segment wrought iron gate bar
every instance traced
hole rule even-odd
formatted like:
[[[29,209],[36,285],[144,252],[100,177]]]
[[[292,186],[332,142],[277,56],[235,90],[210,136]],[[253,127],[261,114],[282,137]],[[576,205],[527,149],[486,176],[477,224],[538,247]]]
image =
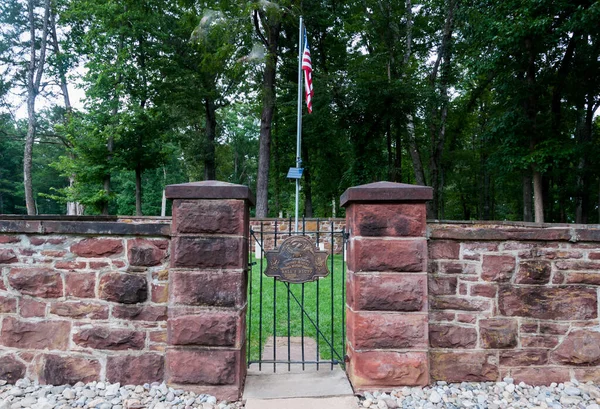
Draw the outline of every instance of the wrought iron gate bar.
[[[277,372],[277,364],[287,364],[288,372],[292,365],[302,364],[302,370],[308,364],[315,364],[318,371],[320,364],[331,364],[331,370],[337,364],[344,365],[345,333],[345,251],[346,237],[345,228],[336,232],[334,221],[329,222],[329,231],[321,231],[321,221],[317,218],[315,231],[306,231],[307,221],[302,217],[301,231],[296,232],[292,231],[292,218],[288,221],[287,232],[279,227],[279,223],[275,222],[272,231],[265,231],[265,221],[260,222],[260,232],[250,227],[249,253],[250,257],[249,266],[249,316],[247,345],[248,365],[258,363],[258,369],[262,371],[262,364],[273,364],[273,371]],[[273,279],[272,306],[273,310],[272,319],[273,350],[272,359],[263,359],[262,348],[266,339],[263,330],[263,313],[268,310],[268,297],[265,298],[265,279],[269,278],[264,275],[265,265],[265,235],[271,235],[273,239],[271,243],[276,249],[282,235],[289,237],[300,235],[313,237],[316,241],[316,247],[321,248],[322,242],[327,243],[322,234],[330,234],[330,289],[330,300],[324,300],[325,310],[321,308],[320,292],[322,284],[318,278],[310,290],[315,300],[314,308],[311,312],[312,307],[306,308],[307,296],[305,283],[300,283],[293,292],[290,283],[283,282],[287,294],[283,309],[277,306],[277,299],[285,295],[278,293],[278,278]],[[292,315],[293,305],[298,307],[300,317],[301,360],[293,359],[291,347],[292,321],[298,318],[295,311]],[[307,360],[305,346],[306,318],[313,329],[316,340],[316,355],[314,360]],[[283,332],[287,326],[287,335],[282,335],[287,338],[287,360],[278,358],[277,332]],[[326,335],[320,325],[321,313],[330,314],[330,334]],[[335,334],[336,307],[340,309],[341,333],[339,339]],[[330,355],[330,359],[320,359],[321,341]],[[336,306],[336,295],[340,291],[342,305]],[[258,284],[254,276],[253,267],[259,269]],[[336,252],[336,235],[341,238],[340,242]],[[254,311],[253,303],[259,301],[258,311]],[[287,314],[287,325],[280,321]],[[341,277],[342,281],[338,287],[335,282]],[[255,252],[252,251],[252,241],[256,247]],[[258,347],[256,343],[255,331],[258,336]],[[336,263],[340,269],[335,273]],[[341,349],[336,349],[341,340]],[[253,261],[253,256],[261,259]],[[260,291],[257,298],[255,290]],[[278,311],[280,325],[278,330]],[[310,316],[316,312],[315,318]]]

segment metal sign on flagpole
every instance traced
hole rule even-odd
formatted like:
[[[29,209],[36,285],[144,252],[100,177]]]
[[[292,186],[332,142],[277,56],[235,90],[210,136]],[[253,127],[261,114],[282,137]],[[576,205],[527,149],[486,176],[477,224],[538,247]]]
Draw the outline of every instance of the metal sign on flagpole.
[[[300,169],[302,164],[301,153],[301,143],[302,121],[302,89],[303,85],[302,76],[303,43],[303,19],[300,15],[299,31],[298,76],[298,85],[297,130],[296,159],[296,168]],[[295,205],[295,232],[298,233],[298,223],[299,201],[300,180],[299,176],[296,180]]]

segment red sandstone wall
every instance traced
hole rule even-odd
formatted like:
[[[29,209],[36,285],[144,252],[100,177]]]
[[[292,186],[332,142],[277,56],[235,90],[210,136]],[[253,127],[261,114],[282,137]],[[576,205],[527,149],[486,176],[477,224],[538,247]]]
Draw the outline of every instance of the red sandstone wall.
[[[79,381],[106,380],[113,382],[140,383],[163,380],[168,294],[167,284],[168,278],[169,238],[160,235],[143,237],[117,235],[89,236],[56,233],[50,234],[20,234],[15,230],[41,232],[45,230],[40,222],[20,222],[16,225],[2,221],[2,231],[12,230],[12,234],[0,234],[0,378],[11,382],[24,376],[50,384],[73,384]],[[84,223],[62,222],[62,227],[52,221],[49,230],[64,231],[103,230]],[[125,231],[129,227],[114,222],[108,230]]]
[[[600,381],[600,328],[598,300],[600,285],[600,229],[595,227],[512,224],[468,224],[428,223],[429,283],[429,361],[432,380],[442,379],[447,381],[496,380],[508,375],[531,384],[574,379]],[[158,223],[129,223],[121,222],[0,221],[0,340],[0,378],[12,381],[24,376],[55,384],[98,379],[134,383],[163,379],[168,301],[169,226]],[[287,221],[278,221],[278,230],[288,231]],[[334,230],[343,229],[343,221],[335,220]],[[321,230],[330,230],[330,221],[322,221]],[[262,223],[274,230],[275,220]]]
[[[575,378],[581,381],[600,381],[600,324],[598,314],[598,297],[600,286],[600,230],[590,227],[552,226],[481,224],[428,224],[429,240],[429,332],[431,380],[460,381],[494,381],[509,375],[517,382],[540,384],[565,381]]]

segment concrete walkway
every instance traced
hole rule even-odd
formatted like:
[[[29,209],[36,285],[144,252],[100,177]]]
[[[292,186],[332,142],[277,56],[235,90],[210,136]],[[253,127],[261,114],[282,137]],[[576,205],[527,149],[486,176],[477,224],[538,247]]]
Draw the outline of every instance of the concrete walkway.
[[[243,398],[246,402],[246,409],[273,409],[278,408],[301,409],[358,409],[358,399],[354,396],[352,388],[344,371],[337,364],[332,370],[330,365],[320,365],[318,371],[315,365],[305,365],[304,372],[301,365],[291,365],[292,370],[288,372],[288,364],[277,364],[274,372],[274,364],[262,364],[262,370],[258,371],[258,365],[254,364],[249,369],[244,391]],[[276,360],[288,360],[287,338],[278,339],[276,345]],[[301,360],[301,340],[292,337],[290,348],[290,360]],[[306,356],[312,356],[316,351],[315,340],[305,339],[304,352]],[[273,339],[269,339],[263,353],[263,359],[273,359]]]

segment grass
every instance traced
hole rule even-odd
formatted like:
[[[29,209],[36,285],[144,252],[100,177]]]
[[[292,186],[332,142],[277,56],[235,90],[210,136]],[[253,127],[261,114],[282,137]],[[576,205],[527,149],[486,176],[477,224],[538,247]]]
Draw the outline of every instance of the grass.
[[[313,282],[302,284],[290,284],[275,280],[261,273],[261,259],[256,260],[252,257],[251,262],[257,262],[252,267],[248,293],[249,307],[247,327],[250,342],[248,354],[249,360],[254,361],[258,359],[268,337],[273,336],[275,318],[276,337],[302,336],[302,315],[304,315],[304,336],[318,340],[320,360],[330,360],[332,356],[331,346],[327,342],[332,343],[335,350],[332,358],[343,361],[345,351],[344,341],[345,337],[344,307],[345,303],[345,289],[343,260],[341,255],[330,255],[327,261],[328,269],[334,272],[326,277]],[[262,268],[266,270],[266,260],[262,258]],[[318,338],[316,328],[317,318],[320,332]],[[333,319],[332,316],[332,283],[333,285]],[[316,356],[307,357],[306,360],[315,360]],[[305,313],[301,314],[302,299]],[[262,321],[260,318],[262,304]],[[333,271],[331,266],[333,257]],[[290,294],[288,298],[288,284]]]

